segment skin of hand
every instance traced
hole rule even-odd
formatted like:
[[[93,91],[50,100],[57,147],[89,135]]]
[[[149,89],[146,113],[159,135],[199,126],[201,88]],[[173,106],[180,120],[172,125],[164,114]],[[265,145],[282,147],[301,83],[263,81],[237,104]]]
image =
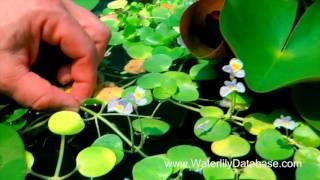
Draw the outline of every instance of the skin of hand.
[[[111,34],[107,27],[100,22],[99,19],[88,11],[76,5],[70,0],[27,0],[11,0],[9,1],[0,1],[0,32],[1,36],[0,45],[0,93],[12,98],[22,105],[35,110],[52,109],[78,109],[81,101],[88,97],[93,93],[95,86],[97,73],[96,69],[103,57],[106,46]],[[72,89],[70,95],[59,88],[52,85],[46,80],[42,78],[30,70],[36,59],[38,53],[40,41],[43,41],[52,45],[60,47],[63,53],[73,61],[69,64],[60,68],[57,73],[57,79],[62,84],[72,83]]]

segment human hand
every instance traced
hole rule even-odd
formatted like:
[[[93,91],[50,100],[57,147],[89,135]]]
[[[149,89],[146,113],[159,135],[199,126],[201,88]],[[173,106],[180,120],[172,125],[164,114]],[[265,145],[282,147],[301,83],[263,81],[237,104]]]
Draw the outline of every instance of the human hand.
[[[12,0],[8,1],[0,1],[0,32],[1,36],[0,45],[0,92],[12,98],[22,105],[36,110],[40,110],[50,108],[56,109],[65,108],[78,108],[81,101],[91,95],[94,90],[96,82],[96,69],[103,57],[105,48],[110,36],[110,32],[94,15],[82,8],[76,5],[70,0],[30,0],[26,2],[25,0]],[[60,47],[63,53],[72,60],[69,65],[65,65],[58,70],[57,75],[57,80],[62,84],[66,84],[72,82],[72,89],[70,94],[65,93],[64,91],[52,85],[46,80],[29,70],[35,62],[38,52],[40,41],[43,41],[49,44]]]

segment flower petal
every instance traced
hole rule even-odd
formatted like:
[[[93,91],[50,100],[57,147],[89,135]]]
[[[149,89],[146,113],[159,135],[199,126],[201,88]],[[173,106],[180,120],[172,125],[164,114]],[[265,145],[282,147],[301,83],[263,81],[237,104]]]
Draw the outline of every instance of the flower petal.
[[[128,115],[132,113],[133,111],[133,105],[131,103],[127,103],[125,107],[123,112],[121,113],[127,115]]]
[[[232,89],[226,86],[224,86],[220,88],[220,92],[219,92],[222,97],[226,97],[228,95],[232,92],[233,92]]]
[[[238,78],[244,78],[245,76],[245,71],[244,70],[240,70],[240,71],[234,73],[234,76]]]
[[[230,65],[227,65],[223,66],[222,70],[225,72],[230,73],[232,72],[231,66]]]
[[[243,83],[242,82],[238,82],[240,83],[237,83],[236,87],[236,91],[242,93],[246,92],[245,91],[245,87]]]
[[[137,101],[136,100],[136,104],[139,106],[142,106],[147,104],[147,100],[148,99],[145,98],[141,99]]]

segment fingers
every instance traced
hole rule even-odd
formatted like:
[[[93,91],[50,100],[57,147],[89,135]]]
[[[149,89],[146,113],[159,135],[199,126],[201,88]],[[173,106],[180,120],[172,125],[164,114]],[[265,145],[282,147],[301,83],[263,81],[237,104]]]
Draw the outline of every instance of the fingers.
[[[84,29],[91,39],[94,41],[98,55],[98,64],[103,58],[106,47],[107,44],[110,38],[111,34],[109,30],[95,15],[81,7],[76,5],[72,1],[68,0],[63,0],[64,4],[68,11],[79,23]]]
[[[62,85],[66,85],[72,82],[71,69],[71,65],[67,64],[68,65],[65,65],[61,67],[60,66],[60,70],[59,68],[57,74],[57,79],[60,84]]]
[[[41,33],[41,39],[52,45],[58,45],[64,53],[66,55],[72,59],[71,69],[71,78],[74,82],[72,88],[71,95],[79,101],[81,101],[91,95],[95,87],[96,79],[96,66],[95,64],[96,52],[94,44],[88,36],[75,19],[65,12],[63,11],[58,11],[58,13],[47,14],[39,17],[38,22],[39,27],[40,31],[37,33]]]
[[[70,109],[74,110],[78,108],[79,102],[71,96],[66,93],[60,89],[52,85],[47,81],[40,77],[36,74],[32,72],[28,72],[23,75],[15,82],[15,86],[12,90],[12,97],[19,103],[31,108],[35,110],[41,110],[50,108],[51,109],[62,109],[60,108]]]

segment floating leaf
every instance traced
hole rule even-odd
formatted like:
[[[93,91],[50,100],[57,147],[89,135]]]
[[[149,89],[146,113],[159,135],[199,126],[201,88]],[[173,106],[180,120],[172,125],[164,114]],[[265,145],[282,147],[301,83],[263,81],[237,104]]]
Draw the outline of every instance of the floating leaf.
[[[226,51],[225,44],[221,35],[219,27],[219,23],[218,19],[211,16],[212,12],[218,14],[222,8],[225,0],[202,0],[200,1],[196,1],[193,5],[189,6],[187,10],[183,14],[180,25],[180,30],[183,41],[188,48],[196,57],[201,58],[220,58],[226,56]]]
[[[250,150],[250,146],[248,142],[244,139],[238,136],[235,135],[231,135],[226,138],[218,141],[213,142],[211,146],[211,149],[213,153],[219,156],[231,158],[240,157],[244,156],[248,154]]]
[[[284,160],[292,156],[294,152],[294,150],[293,146],[288,143],[284,138],[279,131],[272,129],[267,129],[259,133],[255,147],[257,154],[263,158],[269,160]]]
[[[126,72],[132,74],[140,74],[146,71],[145,70],[143,67],[144,61],[142,60],[133,59],[131,60],[125,65],[124,70]]]
[[[103,102],[107,103],[111,100],[120,98],[123,91],[123,88],[118,87],[114,85],[115,86],[109,86],[102,89],[98,92],[95,98],[98,100],[102,101]]]
[[[116,161],[116,156],[114,152],[108,148],[96,146],[92,146],[86,148],[79,152],[79,153],[76,158],[76,163],[80,174],[86,177],[97,177],[102,176],[106,174],[110,171],[112,170],[115,165]]]
[[[216,73],[213,69],[209,62],[206,62],[202,63],[195,65],[191,68],[189,73],[190,77],[194,80],[211,80],[216,78]]]
[[[63,135],[72,135],[77,134],[83,130],[85,126],[85,124],[81,117],[78,113],[71,111],[60,111],[55,113],[49,118],[48,125],[50,131],[56,134]]]
[[[203,117],[212,117],[217,118],[219,119],[224,117],[224,112],[221,108],[214,106],[205,106],[201,108],[200,111],[200,115]]]
[[[32,167],[34,163],[34,157],[32,153],[28,151],[25,151],[25,155],[26,163],[28,169],[31,170]]]
[[[159,55],[154,55],[151,57],[145,60],[144,65],[145,70],[149,71],[150,72],[159,72],[168,71],[172,63],[172,61],[170,57],[166,55],[162,54],[157,54]]]
[[[0,145],[1,143],[0,150],[0,179],[7,179],[9,178],[13,180],[20,180],[25,179],[26,171],[27,171],[26,166],[24,145],[22,140],[17,132],[11,128],[7,126],[0,124]]]
[[[163,75],[160,73],[150,73],[146,74],[140,77],[137,81],[137,85],[145,89],[153,89],[153,88],[161,86],[163,78]]]
[[[255,114],[251,114],[245,117],[243,123],[244,124],[244,128],[250,133],[254,135],[259,135],[260,132],[266,129],[274,129],[273,121],[276,120],[264,114],[258,113],[253,113]]]
[[[250,106],[253,100],[248,96],[244,94],[235,93],[235,92],[230,94],[226,97],[226,101],[227,99],[231,104],[234,100],[235,105],[235,109],[236,109],[240,111],[247,110]]]
[[[124,38],[122,34],[122,32],[112,32],[112,34],[111,38],[109,42],[109,45],[114,46],[116,46],[122,44],[124,40]]]
[[[174,47],[176,48],[171,49],[165,46],[158,46],[154,48],[152,54],[155,55],[161,54],[165,54],[169,56],[170,56],[173,61],[181,57],[184,53],[184,49],[179,47]]]
[[[109,9],[113,9],[113,10],[117,9],[121,9],[126,8],[124,7],[128,4],[127,0],[114,0],[110,2],[109,2],[107,6]]]
[[[154,50],[150,47],[139,43],[134,43],[136,44],[129,44],[131,45],[127,47],[127,52],[131,58],[135,59],[139,59],[143,60],[149,58],[152,54],[152,50]]]
[[[169,124],[163,121],[158,120],[149,118],[140,118],[142,119],[137,119],[132,122],[132,125],[135,130],[139,132],[143,132],[145,135],[156,136],[162,135],[166,133],[169,130],[170,126]]]
[[[93,142],[92,146],[98,146],[108,148],[114,152],[116,157],[116,164],[120,163],[124,156],[123,144],[122,141],[119,136],[118,136],[114,134],[107,134],[98,138]]]
[[[223,179],[234,179],[235,175],[235,173],[232,168],[226,166],[225,164],[221,163],[216,163],[215,166],[207,167],[203,169],[203,174],[206,180]]]
[[[175,80],[177,85],[179,86],[186,83],[192,83],[192,81],[191,77],[187,74],[183,72],[169,71],[170,72],[165,72],[164,74],[165,78],[171,79]]]
[[[21,129],[27,124],[27,120],[25,119],[21,119],[10,123],[7,122],[1,123],[8,126],[13,129],[17,131]]]
[[[172,167],[167,167],[166,165],[169,161],[169,159],[164,155],[156,155],[154,156],[150,156],[141,160],[135,164],[132,171],[133,177],[134,179],[141,180],[145,179],[156,180],[161,180],[168,179],[172,172]]]
[[[160,7],[157,7],[153,9],[151,13],[152,16],[155,17],[156,17],[155,22],[159,22],[158,23],[163,21],[166,20],[167,20],[167,19],[170,15],[170,13],[168,9]]]
[[[296,173],[296,180],[319,180],[320,178],[320,166],[319,162],[318,164],[305,163],[301,165],[303,166],[297,168]]]
[[[79,5],[88,10],[92,10],[99,2],[99,0],[73,0],[75,3]]]
[[[199,93],[196,86],[193,84],[189,83],[185,83],[178,86],[178,91],[177,93],[173,95],[173,98],[179,101],[185,102],[189,102],[196,101],[199,97]]]
[[[305,146],[315,147],[319,147],[320,145],[320,138],[318,134],[312,129],[308,126],[304,124],[302,124],[296,128],[293,132],[293,138],[296,142]]]
[[[169,98],[176,93],[177,89],[178,88],[175,80],[173,79],[166,78],[164,77],[162,81],[161,86],[159,87],[154,88],[153,93],[154,97],[160,100],[168,99]]]
[[[319,164],[320,162],[320,151],[318,149],[311,147],[304,147],[297,150],[294,156],[294,160],[295,162],[304,163],[310,163]]]
[[[167,157],[173,162],[182,162],[180,163],[182,167],[177,167],[175,168],[184,169],[190,169],[195,170],[203,168],[201,167],[202,163],[206,161],[207,159],[207,157],[204,151],[200,148],[195,146],[187,145],[181,145],[170,148],[167,152]],[[198,161],[200,163],[194,163]]]
[[[8,115],[4,118],[4,122],[11,123],[18,120],[24,116],[28,111],[28,109],[24,108],[19,108],[15,110],[14,111],[13,113]]]
[[[210,142],[215,141],[217,141],[223,139],[229,135],[231,131],[231,128],[229,123],[223,120],[220,120],[213,117],[204,117],[206,118],[202,118],[197,121],[194,127],[194,132],[197,137],[202,140]]]
[[[226,40],[237,57],[243,61],[246,74],[246,82],[249,88],[257,92],[268,92],[286,86],[303,81],[319,78],[320,74],[316,67],[320,67],[319,54],[320,41],[316,41],[320,36],[320,24],[317,22],[320,17],[319,11],[320,5],[320,1],[315,1],[305,12],[296,24],[299,0],[263,0],[259,1],[253,0],[227,0],[220,17],[221,23],[221,30]],[[308,46],[308,50],[304,49]],[[255,26],[250,25],[255,24]]]
[[[276,180],[277,178],[275,174],[272,169],[264,165],[260,164],[260,165],[256,163],[251,163],[253,164],[250,164],[242,170],[242,171],[239,178],[241,180],[255,179],[264,180]]]

